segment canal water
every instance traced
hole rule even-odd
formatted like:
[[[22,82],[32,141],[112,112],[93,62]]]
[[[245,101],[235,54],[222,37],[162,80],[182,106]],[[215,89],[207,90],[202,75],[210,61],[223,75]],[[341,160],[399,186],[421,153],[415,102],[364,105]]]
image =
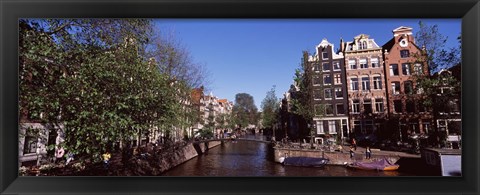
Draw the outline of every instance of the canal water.
[[[268,144],[264,143],[247,141],[237,141],[235,142],[229,142],[210,149],[207,153],[194,158],[162,174],[164,176],[308,176],[322,177],[325,176],[378,176],[382,177],[387,176],[411,176],[411,174],[406,174],[396,171],[391,172],[373,171],[355,170],[349,169],[343,166],[328,165],[322,168],[284,166],[273,161],[273,157],[268,152]]]

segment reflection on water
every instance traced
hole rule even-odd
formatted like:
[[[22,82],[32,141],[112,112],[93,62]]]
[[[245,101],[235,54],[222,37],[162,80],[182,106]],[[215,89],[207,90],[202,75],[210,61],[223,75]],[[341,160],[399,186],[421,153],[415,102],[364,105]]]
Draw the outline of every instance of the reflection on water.
[[[400,176],[405,174],[395,171],[391,172],[356,170],[348,169],[343,166],[327,166],[319,168],[284,166],[278,163],[273,162],[272,157],[268,156],[268,144],[255,142],[243,141],[229,142],[211,149],[206,153],[190,160],[164,173],[163,176],[321,176]]]

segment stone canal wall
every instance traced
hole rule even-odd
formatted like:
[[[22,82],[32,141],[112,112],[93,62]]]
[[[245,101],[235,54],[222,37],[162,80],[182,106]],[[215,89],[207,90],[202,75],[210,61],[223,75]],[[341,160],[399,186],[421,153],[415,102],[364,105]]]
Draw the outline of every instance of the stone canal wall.
[[[162,172],[166,171],[179,165],[193,158],[199,156],[197,155],[202,154],[209,149],[220,145],[222,143],[219,141],[214,141],[210,142],[202,143],[198,144],[190,143],[188,144],[184,147],[177,150],[172,154],[174,155],[164,156],[159,164],[159,171]]]
[[[279,161],[280,157],[303,157],[326,158],[330,160],[328,164],[333,165],[343,165],[346,163],[350,164],[356,161],[360,161],[364,159],[365,155],[360,152],[355,153],[353,160],[350,157],[350,153],[343,151],[342,152],[338,151],[333,152],[310,149],[285,148],[274,147],[274,161],[280,163]],[[372,154],[371,160],[381,159],[386,158],[391,162],[396,162],[402,157],[398,155],[382,154]]]

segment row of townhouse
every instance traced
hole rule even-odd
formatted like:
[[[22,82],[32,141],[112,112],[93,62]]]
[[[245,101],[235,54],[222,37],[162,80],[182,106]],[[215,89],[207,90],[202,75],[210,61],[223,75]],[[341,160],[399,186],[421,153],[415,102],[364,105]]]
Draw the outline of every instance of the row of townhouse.
[[[228,125],[228,117],[231,115],[233,107],[233,102],[229,101],[226,99],[221,99],[213,95],[212,91],[208,95],[204,95],[204,88],[200,87],[192,90],[192,99],[194,107],[199,113],[199,118],[198,122],[194,124],[193,129],[193,136],[195,136],[198,131],[204,128],[209,122],[213,122],[217,125],[214,132],[214,135],[220,135],[225,128],[224,127]],[[217,124],[220,122],[224,122],[224,124]],[[223,119],[219,119],[219,117],[223,117]],[[215,121],[208,121],[213,120]]]
[[[345,42],[341,38],[339,51],[335,52],[333,44],[324,39],[316,47],[316,52],[313,56],[309,56],[308,60],[313,70],[311,77],[313,88],[312,92],[315,109],[324,109],[324,115],[314,117],[317,139],[323,139],[327,135],[337,135],[341,139],[371,135],[376,135],[385,139],[395,139],[406,141],[409,136],[417,134],[428,134],[435,120],[437,128],[441,122],[448,136],[452,132],[460,134],[458,128],[448,133],[448,126],[426,109],[419,100],[420,94],[414,92],[416,75],[425,76],[430,76],[428,65],[421,61],[423,50],[416,45],[412,32],[412,28],[402,26],[393,30],[393,37],[381,47],[368,35],[362,33],[349,42]],[[293,84],[291,88],[284,96],[283,105],[288,107],[291,96],[300,89]],[[451,107],[456,107],[454,114],[449,116],[448,121],[460,121],[458,96]],[[289,120],[288,128],[298,128],[298,124],[293,123]],[[437,111],[433,113],[441,113]]]

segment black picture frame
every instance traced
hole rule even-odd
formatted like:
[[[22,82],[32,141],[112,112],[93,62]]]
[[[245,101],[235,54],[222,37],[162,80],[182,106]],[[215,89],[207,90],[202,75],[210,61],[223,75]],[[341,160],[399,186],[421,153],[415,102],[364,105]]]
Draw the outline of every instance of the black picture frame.
[[[480,5],[478,0],[304,0],[300,1],[284,0],[180,0],[176,1],[166,0],[161,1],[147,0],[140,1],[130,0],[103,0],[99,1],[89,0],[40,0],[36,1],[26,0],[2,0],[0,4],[1,24],[0,108],[0,193],[5,194],[179,194],[192,194],[196,193],[207,194],[480,194],[479,151],[479,89]],[[94,17],[135,18],[462,18],[462,122],[463,136],[462,177],[309,177],[146,177],[18,177],[18,170],[18,65],[18,18],[55,18],[57,17],[68,18]]]

